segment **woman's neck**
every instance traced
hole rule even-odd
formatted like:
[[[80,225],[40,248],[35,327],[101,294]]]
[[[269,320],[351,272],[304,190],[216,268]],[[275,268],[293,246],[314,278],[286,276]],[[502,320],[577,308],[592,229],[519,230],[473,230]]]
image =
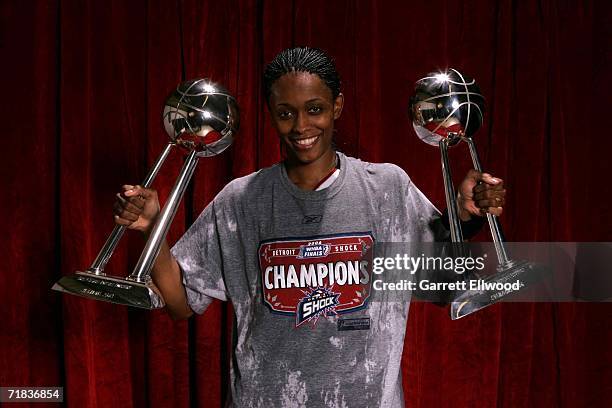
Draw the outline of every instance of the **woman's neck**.
[[[331,150],[315,161],[310,163],[301,163],[288,157],[284,162],[289,179],[299,188],[303,190],[312,191],[319,185],[321,181],[328,176],[333,169],[337,167],[337,156],[335,150]]]

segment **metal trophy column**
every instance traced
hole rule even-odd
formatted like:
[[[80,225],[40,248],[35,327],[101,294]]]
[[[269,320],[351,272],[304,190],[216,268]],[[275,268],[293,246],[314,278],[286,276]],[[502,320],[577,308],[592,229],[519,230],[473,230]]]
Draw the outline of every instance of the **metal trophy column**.
[[[488,213],[486,215],[491,234],[496,251],[496,253],[498,260],[498,270],[502,270],[510,267],[515,263],[509,259],[503,242],[504,240],[501,226],[497,217],[498,216]],[[475,171],[482,172],[482,169],[477,151],[474,143],[471,138],[464,138],[469,147],[469,149]]]
[[[107,239],[105,243],[92,264],[87,270],[87,272],[97,275],[104,275],[104,269],[121,239],[126,229],[126,227],[122,225],[116,225]],[[149,188],[157,175],[161,167],[174,145],[174,142],[169,142],[161,154],[154,163],[142,183],[142,187]]]
[[[448,151],[449,145],[453,143],[454,138],[441,138],[439,142],[439,146],[441,153],[441,161],[444,185],[445,189],[445,197],[447,204],[449,223],[451,238],[453,242],[463,242],[463,235],[458,215],[458,209],[456,201],[456,195],[452,180],[452,176],[450,168],[450,163],[448,157]]]
[[[143,283],[150,279],[148,273],[150,271],[168,232],[170,226],[175,216],[182,197],[195,170],[198,162],[197,151],[191,151],[186,160],[180,172],[177,180],[164,207],[161,212],[148,240],[134,269],[128,279]]]

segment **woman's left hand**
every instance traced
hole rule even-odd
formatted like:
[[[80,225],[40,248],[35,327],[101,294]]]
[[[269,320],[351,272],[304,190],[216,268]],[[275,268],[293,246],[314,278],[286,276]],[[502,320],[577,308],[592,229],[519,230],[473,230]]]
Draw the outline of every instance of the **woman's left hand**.
[[[472,216],[482,216],[487,212],[497,216],[501,215],[505,201],[505,197],[506,191],[502,180],[487,173],[481,173],[473,169],[467,172],[467,175],[459,187],[457,200],[458,198],[459,215],[462,221],[468,221]]]

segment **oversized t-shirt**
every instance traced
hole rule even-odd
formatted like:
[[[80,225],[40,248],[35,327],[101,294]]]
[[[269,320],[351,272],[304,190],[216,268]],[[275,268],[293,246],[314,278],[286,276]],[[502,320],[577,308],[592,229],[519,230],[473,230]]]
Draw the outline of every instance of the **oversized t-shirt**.
[[[181,267],[189,305],[197,313],[202,313],[214,298],[231,301],[235,310],[234,353],[231,368],[231,392],[233,406],[245,407],[402,407],[404,403],[400,366],[409,302],[385,299],[385,292],[372,290],[371,247],[376,242],[421,242],[435,240],[430,222],[440,214],[399,167],[391,164],[373,164],[339,154],[341,171],[337,180],[328,188],[318,191],[302,191],[290,181],[281,163],[230,182],[205,209],[171,251]]]

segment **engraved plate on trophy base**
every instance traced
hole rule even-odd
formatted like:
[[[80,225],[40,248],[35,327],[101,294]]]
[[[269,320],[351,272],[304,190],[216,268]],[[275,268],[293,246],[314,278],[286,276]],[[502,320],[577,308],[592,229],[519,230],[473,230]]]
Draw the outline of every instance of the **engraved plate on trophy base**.
[[[127,280],[106,276],[100,276],[85,272],[78,272],[74,275],[62,277],[52,288],[52,289],[73,294],[82,297],[147,309],[155,309],[163,307],[165,303],[163,299],[158,293],[157,289],[151,281],[147,283],[132,282]]]

